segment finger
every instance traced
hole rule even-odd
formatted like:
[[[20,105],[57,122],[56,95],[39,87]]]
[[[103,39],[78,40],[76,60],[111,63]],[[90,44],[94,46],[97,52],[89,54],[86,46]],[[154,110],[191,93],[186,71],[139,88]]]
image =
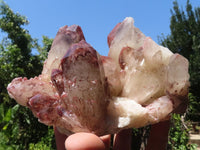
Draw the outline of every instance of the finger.
[[[114,140],[113,149],[116,150],[131,150],[132,133],[132,132],[132,129],[126,129],[121,131],[115,135]]]
[[[76,133],[68,137],[65,142],[65,148],[68,150],[95,150],[93,149],[98,150],[106,150],[106,147],[103,141],[102,140],[102,139],[95,135],[90,133],[85,133],[81,132],[83,133]]]
[[[66,135],[62,134],[58,131],[56,127],[54,127],[54,131],[56,143],[57,150],[65,150],[65,145],[64,144],[67,137]]]
[[[168,134],[170,126],[170,120],[162,122],[161,122],[154,125],[152,125],[150,132],[149,138],[147,142],[147,146],[145,150],[165,150],[167,145],[168,139]]]
[[[107,150],[108,149],[110,148],[111,139],[111,135],[104,135],[106,136],[102,136],[100,137],[104,144]]]

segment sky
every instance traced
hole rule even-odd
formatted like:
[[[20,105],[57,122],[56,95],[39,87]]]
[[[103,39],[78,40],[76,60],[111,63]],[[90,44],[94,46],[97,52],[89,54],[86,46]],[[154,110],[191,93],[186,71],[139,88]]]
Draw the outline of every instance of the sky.
[[[173,0],[4,0],[10,7],[14,12],[18,12],[22,15],[26,16],[29,22],[29,26],[24,27],[29,30],[29,32],[33,38],[38,38],[41,44],[42,36],[44,35],[50,38],[54,38],[59,28],[65,25],[69,25],[76,24],[81,26],[87,42],[93,46],[101,55],[107,55],[109,50],[107,44],[107,36],[117,23],[121,22],[127,17],[134,17],[134,25],[140,29],[145,35],[150,37],[158,43],[158,36],[170,34],[170,19],[171,15],[170,11],[173,7]],[[200,7],[200,0],[190,0],[193,7]],[[187,0],[177,0],[180,6],[185,10]],[[0,38],[2,38],[1,34]]]

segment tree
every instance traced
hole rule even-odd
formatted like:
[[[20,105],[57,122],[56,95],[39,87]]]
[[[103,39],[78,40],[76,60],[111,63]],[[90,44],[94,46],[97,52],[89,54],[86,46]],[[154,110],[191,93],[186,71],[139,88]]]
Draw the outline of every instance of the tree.
[[[171,34],[166,37],[162,36],[161,38],[160,36],[160,43],[165,46],[167,47],[174,52],[180,53],[181,54],[189,60],[189,64],[190,82],[191,86],[190,87],[190,92],[189,96],[190,102],[188,111],[187,116],[187,118],[193,121],[200,121],[200,115],[199,117],[200,109],[200,92],[199,88],[200,82],[200,7],[193,9],[191,4],[189,0],[187,0],[186,8],[186,12],[182,9],[180,9],[178,4],[177,1],[174,1],[174,6],[172,11],[171,9],[171,15],[172,13],[170,25],[171,33]]]
[[[200,121],[200,116],[197,115],[200,113],[199,107],[200,109],[200,91],[198,87],[200,83],[200,7],[193,9],[189,0],[187,0],[186,9],[185,11],[179,7],[177,1],[172,2],[174,5],[171,11],[172,17],[171,15],[171,20],[170,24],[171,34],[165,37],[163,36],[159,38],[161,44],[176,53],[180,53],[189,60],[189,65],[190,81],[191,85],[189,90],[190,92],[188,97],[189,99],[189,104],[188,109],[186,115],[186,120],[196,121]],[[196,149],[193,144],[188,144],[189,140],[189,129],[184,127],[182,118],[179,114],[174,114],[172,118],[172,125],[170,129],[170,135],[168,147],[170,149],[182,149],[187,150]]]
[[[1,127],[0,136],[1,137],[0,144],[0,149],[25,149],[43,146],[47,143],[46,147],[53,148],[53,129],[46,126],[38,122],[36,118],[32,114],[30,110],[17,104],[13,99],[9,98],[6,88],[13,78],[21,76],[30,78],[40,74],[42,69],[44,59],[51,46],[52,40],[47,37],[43,36],[43,46],[39,45],[36,39],[33,39],[29,33],[24,27],[24,26],[28,25],[28,20],[23,16],[18,13],[14,13],[3,1],[0,5],[0,26],[1,32],[4,32],[6,36],[0,43],[0,129]],[[39,55],[32,55],[32,48],[38,49],[40,53]]]

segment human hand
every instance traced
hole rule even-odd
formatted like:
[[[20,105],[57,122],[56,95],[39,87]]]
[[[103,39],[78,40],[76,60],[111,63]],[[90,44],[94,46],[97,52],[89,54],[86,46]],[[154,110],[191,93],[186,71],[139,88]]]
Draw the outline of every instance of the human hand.
[[[76,133],[68,137],[66,135],[60,134],[55,128],[55,134],[56,140],[57,150],[66,150],[64,149],[71,150],[109,150],[109,149],[111,145],[111,136],[107,135],[99,137],[91,133],[86,133],[80,132],[82,133]],[[170,121],[164,121],[166,122],[161,122],[157,124],[153,125],[152,125],[149,137],[147,144],[146,150],[162,150],[166,149],[166,147],[168,139],[168,134]],[[115,135],[113,143],[113,150],[131,150],[132,133],[132,129],[127,129],[121,131]]]
[[[99,137],[91,133],[86,133],[82,132],[80,133],[76,133],[68,137],[66,135],[60,134],[55,128],[55,134],[56,140],[57,150],[66,150],[64,149],[71,150],[109,150],[111,143],[111,135],[107,135]],[[131,149],[131,143],[132,129],[128,129],[121,131],[115,135],[113,145],[113,149],[120,149],[127,150]]]

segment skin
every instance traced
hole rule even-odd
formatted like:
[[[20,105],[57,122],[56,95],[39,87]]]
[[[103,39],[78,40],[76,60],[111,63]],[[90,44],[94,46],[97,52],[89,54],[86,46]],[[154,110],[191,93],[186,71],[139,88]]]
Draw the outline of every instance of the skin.
[[[72,134],[68,137],[65,135],[59,133],[55,127],[55,134],[56,140],[57,150],[66,150],[64,149],[71,150],[109,150],[111,142],[111,137],[110,135],[106,135],[101,137],[99,137],[91,133],[82,133],[84,132]],[[151,127],[149,138],[145,150],[162,150],[166,149],[166,147],[168,140],[168,134],[170,123],[170,121],[165,121],[156,124]],[[113,145],[113,150],[131,150],[131,140],[132,135],[131,133],[131,129],[126,129],[121,131],[114,136]]]
[[[165,150],[168,142],[168,134],[170,127],[170,120],[162,122],[161,122],[154,125],[152,125],[148,141],[147,146],[145,150]]]

